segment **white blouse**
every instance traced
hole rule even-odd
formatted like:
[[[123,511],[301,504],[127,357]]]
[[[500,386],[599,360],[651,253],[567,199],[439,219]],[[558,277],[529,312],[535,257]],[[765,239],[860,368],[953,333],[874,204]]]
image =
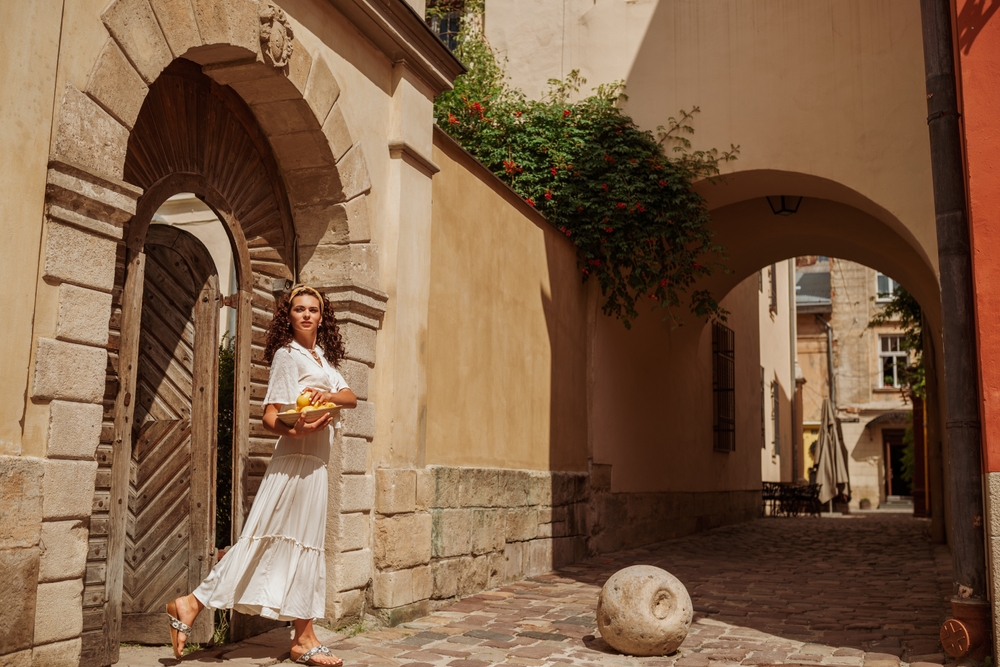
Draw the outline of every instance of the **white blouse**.
[[[338,392],[349,387],[341,374],[325,358],[323,351],[318,346],[314,348],[322,363],[317,362],[306,348],[294,341],[275,352],[271,366],[268,388],[263,404],[273,404],[292,405],[305,388],[313,388],[328,392]]]

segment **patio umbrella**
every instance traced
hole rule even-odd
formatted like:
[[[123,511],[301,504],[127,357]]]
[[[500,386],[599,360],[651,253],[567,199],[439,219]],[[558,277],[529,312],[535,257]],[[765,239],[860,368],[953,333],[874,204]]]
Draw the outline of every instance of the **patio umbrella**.
[[[840,494],[840,484],[849,495],[849,476],[847,462],[847,452],[840,435],[832,403],[826,398],[823,402],[820,432],[816,447],[817,474],[816,483],[820,485],[819,500],[823,505]]]

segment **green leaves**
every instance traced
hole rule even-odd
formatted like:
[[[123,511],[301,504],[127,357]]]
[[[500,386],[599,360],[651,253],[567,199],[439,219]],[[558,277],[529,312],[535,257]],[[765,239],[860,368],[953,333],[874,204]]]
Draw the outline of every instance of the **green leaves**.
[[[637,316],[642,301],[676,319],[675,310],[683,305],[699,317],[725,316],[716,302],[706,291],[687,292],[698,279],[721,267],[710,258],[723,255],[723,248],[713,242],[704,201],[690,186],[695,179],[718,176],[720,162],[735,159],[736,147],[725,153],[689,150],[690,119],[699,109],[682,112],[667,129],[658,128],[658,136],[637,126],[619,107],[624,98],[622,82],[599,86],[592,95],[571,102],[585,82],[575,70],[564,81],[552,80],[549,93],[541,100],[531,100],[505,83],[503,72],[480,31],[463,29],[456,54],[469,68],[455,83],[455,88],[436,99],[435,113],[438,124],[576,244],[582,280],[597,279],[605,299],[603,311],[622,320],[627,328]],[[665,155],[664,146],[671,146],[672,158]]]

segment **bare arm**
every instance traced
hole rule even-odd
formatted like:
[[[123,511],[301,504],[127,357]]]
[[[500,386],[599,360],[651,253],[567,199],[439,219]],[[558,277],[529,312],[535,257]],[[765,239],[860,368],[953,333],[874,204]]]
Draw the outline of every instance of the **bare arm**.
[[[340,407],[347,408],[355,408],[357,405],[357,397],[349,387],[336,392],[326,392],[316,389],[309,388],[304,390],[311,393],[313,405],[321,405],[322,403],[331,402]]]

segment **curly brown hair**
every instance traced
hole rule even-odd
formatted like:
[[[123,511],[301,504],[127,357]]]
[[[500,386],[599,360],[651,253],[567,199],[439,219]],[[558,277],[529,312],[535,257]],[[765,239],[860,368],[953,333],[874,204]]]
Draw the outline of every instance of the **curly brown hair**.
[[[321,306],[322,318],[317,331],[317,344],[323,351],[326,360],[337,368],[345,353],[344,346],[333,310],[326,296],[316,290],[310,289],[295,294],[296,298],[305,294],[312,296],[318,295],[322,302]],[[288,294],[284,294],[277,301],[274,315],[267,331],[264,358],[270,364],[276,351],[290,343],[294,337],[290,319],[291,301]]]

